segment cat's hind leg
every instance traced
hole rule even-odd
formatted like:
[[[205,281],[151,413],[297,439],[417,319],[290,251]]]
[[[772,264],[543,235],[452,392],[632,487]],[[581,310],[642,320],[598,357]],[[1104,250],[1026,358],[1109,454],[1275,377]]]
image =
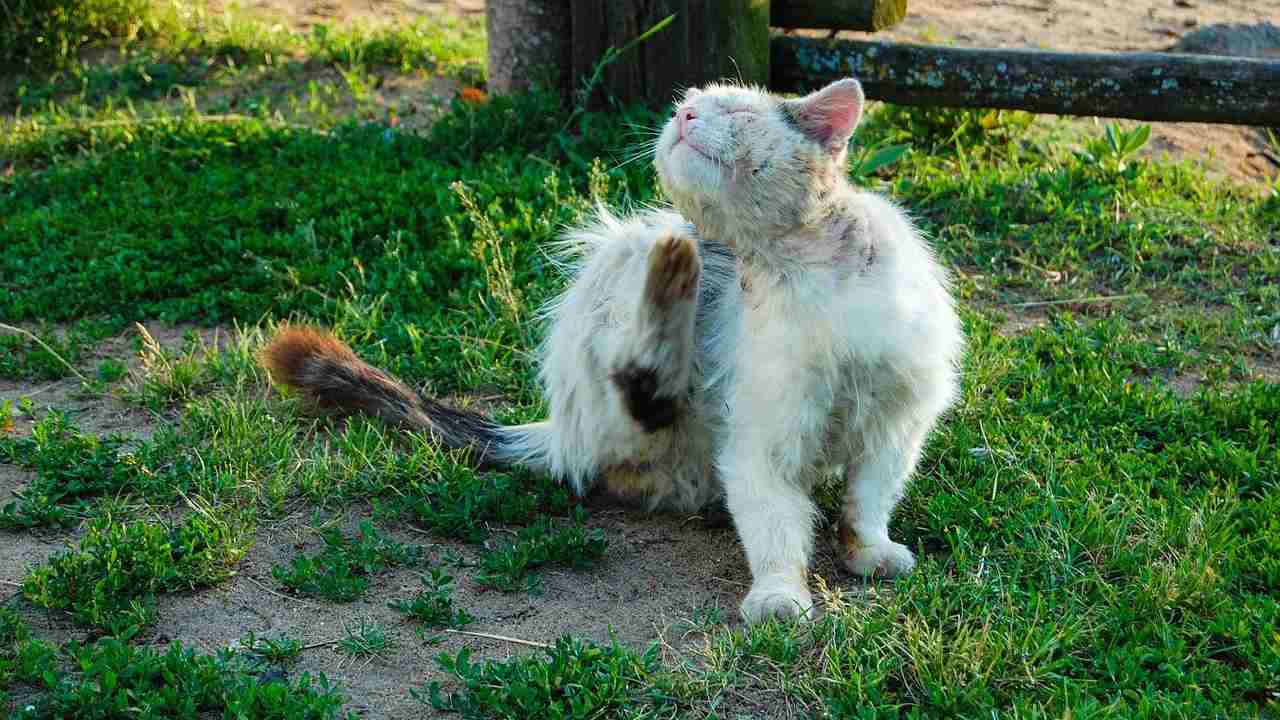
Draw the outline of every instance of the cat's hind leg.
[[[655,240],[648,250],[643,288],[622,339],[612,360],[611,379],[619,392],[626,412],[648,433],[674,424],[689,389],[695,338],[695,320],[701,264],[697,242],[689,233],[668,230]]]

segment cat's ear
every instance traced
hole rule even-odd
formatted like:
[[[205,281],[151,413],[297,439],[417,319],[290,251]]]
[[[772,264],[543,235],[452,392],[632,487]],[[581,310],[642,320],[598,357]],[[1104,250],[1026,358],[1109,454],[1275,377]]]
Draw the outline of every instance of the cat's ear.
[[[833,83],[800,99],[784,101],[784,109],[795,124],[803,133],[832,153],[838,153],[846,146],[862,115],[865,99],[860,83],[856,79],[848,78]]]

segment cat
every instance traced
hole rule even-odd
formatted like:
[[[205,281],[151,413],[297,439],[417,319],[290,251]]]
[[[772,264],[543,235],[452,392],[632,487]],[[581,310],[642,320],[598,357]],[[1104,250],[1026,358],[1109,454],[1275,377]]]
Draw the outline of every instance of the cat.
[[[746,86],[715,85],[687,91],[656,141],[654,167],[670,207],[644,210],[621,218],[604,209],[564,239],[577,255],[569,288],[544,312],[550,326],[540,353],[540,376],[550,411],[546,421],[507,427],[425,398],[360,359],[334,336],[311,327],[285,326],[264,349],[261,359],[275,381],[296,388],[318,406],[358,411],[429,432],[449,447],[468,448],[481,466],[523,466],[564,479],[580,496],[601,482],[612,494],[658,509],[692,512],[722,499],[736,528],[754,579],[739,609],[745,621],[815,616],[807,576],[814,545],[816,510],[811,491],[826,475],[843,472],[848,484],[835,538],[843,565],[857,575],[897,576],[916,564],[911,550],[889,538],[888,523],[929,432],[957,395],[963,336],[944,270],[902,211],[879,195],[854,189],[847,177],[847,145],[866,104],[860,85],[850,77],[799,99],[783,99]]]

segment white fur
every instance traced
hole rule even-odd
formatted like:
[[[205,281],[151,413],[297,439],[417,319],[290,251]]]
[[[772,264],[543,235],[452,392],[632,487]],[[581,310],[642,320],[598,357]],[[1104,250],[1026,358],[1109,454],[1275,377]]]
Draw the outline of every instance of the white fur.
[[[812,605],[805,579],[813,548],[813,484],[832,469],[845,467],[848,485],[842,521],[858,538],[844,560],[852,572],[898,574],[914,566],[911,552],[888,537],[888,522],[929,431],[957,394],[956,365],[964,343],[944,272],[904,214],[884,198],[852,188],[844,177],[845,143],[861,112],[862,94],[855,81],[843,81],[801,100],[782,101],[753,89],[718,86],[691,92],[677,112],[692,111],[683,140],[675,117],[658,140],[655,162],[662,185],[677,212],[652,209],[620,220],[602,209],[593,223],[568,236],[580,255],[571,287],[546,313],[552,325],[542,353],[542,378],[550,405],[550,421],[517,429],[520,457],[568,480],[580,494],[616,466],[643,469],[650,506],[692,511],[723,495],[741,538],[755,581],[741,608],[747,621],[808,614]],[[662,383],[682,397],[676,424],[647,434],[628,413],[610,375],[633,360],[661,368]],[[670,237],[697,238],[702,270],[696,299],[656,316],[643,291]],[[691,322],[692,348],[680,339]]]

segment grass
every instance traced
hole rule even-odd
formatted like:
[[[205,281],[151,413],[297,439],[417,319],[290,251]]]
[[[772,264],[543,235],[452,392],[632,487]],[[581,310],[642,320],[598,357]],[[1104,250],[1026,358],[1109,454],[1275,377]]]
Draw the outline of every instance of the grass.
[[[234,565],[244,556],[250,544],[244,521],[235,517],[219,517],[207,512],[194,514],[183,522],[119,522],[107,516],[91,524],[76,550],[57,555],[31,573],[22,584],[23,595],[37,606],[70,612],[75,621],[126,638],[155,621],[156,594],[213,585],[231,576]]]
[[[298,640],[286,636],[268,637],[260,637],[251,631],[240,641],[240,645],[247,653],[260,658],[268,662],[280,665],[294,663],[301,657],[302,645]]]
[[[385,628],[378,624],[361,619],[358,624],[348,624],[344,629],[345,636],[337,643],[337,650],[352,659],[363,659],[368,660],[385,655],[394,647],[394,641],[388,636]]]
[[[603,647],[562,637],[543,657],[522,658],[505,662],[473,662],[465,649],[455,656],[441,655],[438,659],[441,668],[461,681],[462,689],[446,695],[436,681],[415,695],[436,709],[445,710],[471,718],[534,719],[572,717],[640,716],[649,697],[664,699],[661,689],[652,685],[658,666],[656,648],[640,655],[616,644]]]
[[[102,638],[90,644],[72,641],[58,647],[42,641],[29,641],[20,648],[22,664],[15,677],[21,684],[39,691],[35,698],[12,716],[16,718],[167,717],[193,720],[216,713],[231,717],[322,720],[356,717],[342,711],[344,698],[324,678],[303,674],[297,681],[263,680],[257,676],[250,656],[229,652],[204,656],[175,642],[166,648],[135,647],[117,638]]]
[[[533,590],[538,587],[539,578],[534,569],[550,565],[558,565],[576,568],[589,568],[603,558],[607,547],[607,541],[602,531],[589,529],[584,526],[584,514],[579,510],[572,524],[561,527],[547,517],[519,531],[513,541],[484,556],[476,581],[481,585],[509,592],[521,589]]]
[[[293,398],[269,392],[253,354],[279,321],[302,318],[331,326],[366,357],[431,392],[522,422],[543,413],[530,352],[542,336],[533,311],[565,282],[545,252],[560,230],[600,200],[622,206],[660,200],[649,169],[619,162],[660,114],[639,107],[572,116],[539,95],[447,104],[429,127],[410,131],[387,108],[344,104],[389,73],[466,64],[478,54],[476,29],[327,30],[304,37],[259,32],[248,18],[202,18],[187,37],[130,41],[123,62],[24,77],[23,116],[0,127],[0,318],[34,332],[93,382],[83,397],[146,415],[154,433],[116,436],[94,432],[74,414],[45,411],[41,394],[0,406],[0,462],[24,469],[30,484],[0,508],[0,533],[67,532],[67,549],[28,571],[20,599],[0,608],[0,703],[26,717],[109,717],[122,698],[161,717],[342,717],[342,696],[323,679],[286,680],[272,668],[315,658],[298,639],[245,635],[234,650],[213,654],[153,642],[160,597],[224,586],[257,550],[262,531],[301,512],[360,517],[357,536],[320,528],[322,549],[276,568],[285,590],[325,600],[358,601],[374,576],[424,571],[393,608],[427,632],[488,622],[474,592],[536,590],[540,571],[605,564],[608,538],[562,487],[525,473],[480,472],[429,440],[364,420],[305,417]],[[1139,158],[1140,131],[1102,130],[1090,137],[1021,114],[879,107],[859,132],[851,174],[909,207],[955,274],[969,340],[962,401],[933,438],[893,528],[921,557],[918,572],[894,584],[822,592],[826,615],[813,625],[728,626],[708,608],[683,642],[646,649],[564,637],[544,652],[486,661],[452,649],[439,658],[448,681],[416,691],[423,702],[470,717],[737,717],[773,713],[820,717],[1270,717],[1280,711],[1273,679],[1280,674],[1280,442],[1280,195],[1211,179],[1197,166]],[[70,374],[56,357],[23,335],[0,334],[0,378],[34,388]],[[359,668],[406,649],[383,623],[350,624],[336,647]],[[89,629],[92,640],[56,643],[24,622],[39,607]],[[222,328],[165,345],[132,323]],[[420,552],[387,538],[410,527],[442,547]],[[340,94],[309,87],[316,69],[339,70]],[[109,337],[123,337],[136,362],[96,354]],[[232,87],[244,91],[234,108],[213,97]],[[427,561],[452,559],[450,576]],[[194,104],[169,99],[191,90]]]

